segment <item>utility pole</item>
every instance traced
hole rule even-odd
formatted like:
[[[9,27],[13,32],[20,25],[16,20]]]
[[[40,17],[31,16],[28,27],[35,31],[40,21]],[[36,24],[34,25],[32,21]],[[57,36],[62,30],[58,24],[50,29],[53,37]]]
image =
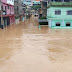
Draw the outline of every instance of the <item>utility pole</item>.
[[[1,28],[4,29],[3,19],[3,15],[2,4],[1,0],[0,0],[1,8]]]

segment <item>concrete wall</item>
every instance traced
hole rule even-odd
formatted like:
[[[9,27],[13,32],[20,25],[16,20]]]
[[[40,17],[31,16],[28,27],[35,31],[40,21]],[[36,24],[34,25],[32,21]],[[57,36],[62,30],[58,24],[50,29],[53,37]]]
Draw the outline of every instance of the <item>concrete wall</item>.
[[[8,25],[14,22],[15,22],[14,13],[14,0],[0,0],[2,1],[3,11],[5,11],[4,15],[3,13],[4,17],[4,25],[6,25],[5,23],[7,22],[8,23],[7,26]],[[7,17],[8,17],[8,18],[7,19]],[[7,21],[7,20],[8,20],[9,21]],[[1,23],[1,22],[0,21],[0,23]]]
[[[6,8],[7,14],[6,12],[7,15],[12,14],[14,14],[14,6],[9,6],[9,10],[8,7],[8,5],[3,3],[2,6],[3,4],[3,10],[5,10],[5,5],[6,7]]]
[[[7,15],[12,14],[14,14],[14,8],[13,3],[14,5],[14,0],[2,0],[3,9],[4,11],[6,6],[6,13]],[[10,5],[8,5],[9,3]],[[9,8],[7,7],[9,6]],[[13,2],[12,3],[12,1],[13,1]]]
[[[47,9],[47,17],[54,18],[59,18],[63,19],[67,18],[71,19],[72,17],[72,15],[67,15],[67,11],[70,10],[72,10],[72,7],[51,7]],[[61,10],[61,15],[55,15],[55,10]]]
[[[49,21],[49,26],[51,26],[53,28],[61,28],[59,27],[63,28],[67,28],[69,26],[66,26],[66,23],[70,23],[70,28],[72,28],[72,15],[67,15],[67,11],[70,10],[72,10],[72,7],[51,7],[47,9],[47,17]],[[55,10],[61,10],[61,15],[55,15]],[[56,26],[56,23],[60,23],[60,26]]]
[[[14,12],[16,15],[17,16],[22,15],[22,1],[20,0],[13,0],[15,1],[14,4]]]
[[[49,26],[51,26],[51,28],[68,28],[66,27],[72,28],[72,20],[55,20],[57,19],[53,20],[51,20],[53,19],[49,20]],[[60,23],[60,26],[56,26],[57,21],[58,22]],[[71,26],[66,26],[66,22],[67,24],[69,21],[70,25]]]
[[[7,3],[7,0],[1,0],[1,2],[6,3]]]

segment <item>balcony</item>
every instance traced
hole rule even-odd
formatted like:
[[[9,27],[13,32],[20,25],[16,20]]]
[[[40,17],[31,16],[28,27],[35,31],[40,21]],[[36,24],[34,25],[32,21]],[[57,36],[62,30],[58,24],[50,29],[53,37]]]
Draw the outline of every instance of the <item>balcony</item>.
[[[50,7],[48,6],[67,6],[72,7],[72,2],[51,2],[46,6]]]

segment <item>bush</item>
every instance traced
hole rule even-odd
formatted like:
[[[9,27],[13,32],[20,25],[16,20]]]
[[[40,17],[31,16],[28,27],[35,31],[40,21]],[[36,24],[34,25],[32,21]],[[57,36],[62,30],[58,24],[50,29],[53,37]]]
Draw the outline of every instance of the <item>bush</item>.
[[[38,10],[36,9],[41,8],[41,6],[32,6],[32,9]]]

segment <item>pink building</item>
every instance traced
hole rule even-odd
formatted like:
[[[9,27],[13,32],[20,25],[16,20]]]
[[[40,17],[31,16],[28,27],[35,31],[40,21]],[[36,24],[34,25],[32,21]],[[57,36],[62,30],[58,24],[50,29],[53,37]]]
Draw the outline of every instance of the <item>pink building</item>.
[[[14,0],[1,0],[2,3],[2,10],[3,10],[3,23],[4,23],[4,26],[8,25],[15,22],[15,17],[14,17]],[[0,20],[1,21],[1,19]],[[1,18],[1,17],[0,17]],[[1,24],[1,23],[0,23]]]

